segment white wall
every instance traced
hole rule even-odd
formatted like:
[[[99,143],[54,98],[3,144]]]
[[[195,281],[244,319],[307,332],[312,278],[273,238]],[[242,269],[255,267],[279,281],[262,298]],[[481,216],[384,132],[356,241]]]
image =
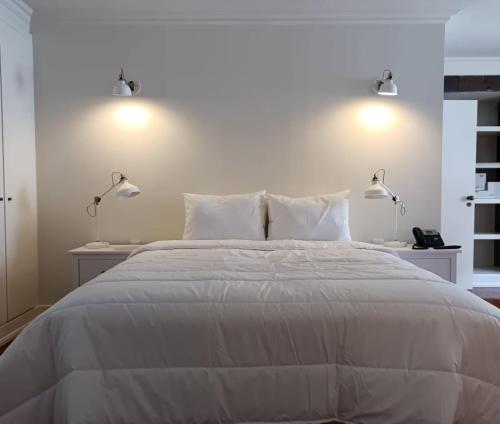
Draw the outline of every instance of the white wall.
[[[126,242],[134,237],[145,241],[181,237],[183,228],[182,192],[223,193],[245,192],[265,188],[272,192],[294,195],[318,194],[348,188],[352,190],[351,222],[353,237],[362,240],[391,236],[392,208],[390,201],[368,201],[361,197],[374,169],[387,167],[387,182],[407,203],[408,214],[402,221],[402,238],[411,240],[411,226],[439,227],[444,24],[380,25],[239,25],[90,26],[62,24],[37,28],[34,34],[36,76],[41,286],[41,302],[53,302],[71,289],[67,250],[93,239],[92,221],[85,213],[85,206],[93,196],[106,188],[111,170],[122,171],[144,191],[139,197],[122,203],[111,197],[102,201],[103,238],[113,242]],[[129,77],[142,79],[144,87],[140,98],[114,99],[109,94],[117,72],[123,63]],[[371,93],[371,83],[387,66],[394,71],[401,94],[399,98],[380,98]]]

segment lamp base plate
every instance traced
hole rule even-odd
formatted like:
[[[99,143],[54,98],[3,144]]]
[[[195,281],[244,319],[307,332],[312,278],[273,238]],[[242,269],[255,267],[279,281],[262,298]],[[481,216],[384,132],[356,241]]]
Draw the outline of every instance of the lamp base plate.
[[[108,242],[97,241],[95,242],[91,242],[86,244],[86,247],[90,249],[98,249],[105,248],[109,247],[110,243]]]
[[[388,241],[384,242],[384,246],[386,247],[395,248],[403,248],[407,246],[408,244],[408,243],[395,240],[391,241]]]

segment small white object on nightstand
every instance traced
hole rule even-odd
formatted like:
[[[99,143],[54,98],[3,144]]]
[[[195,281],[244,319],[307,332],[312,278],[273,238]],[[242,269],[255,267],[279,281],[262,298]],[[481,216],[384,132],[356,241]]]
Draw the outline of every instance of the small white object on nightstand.
[[[457,284],[457,255],[461,253],[461,249],[435,249],[415,250],[408,246],[407,248],[393,249],[397,251],[401,258],[410,262],[419,267],[434,273],[446,280]]]
[[[110,269],[116,265],[126,260],[132,251],[141,245],[109,245],[108,247],[99,249],[94,249],[83,246],[69,251],[72,256],[72,278],[73,286],[77,287],[87,282]]]

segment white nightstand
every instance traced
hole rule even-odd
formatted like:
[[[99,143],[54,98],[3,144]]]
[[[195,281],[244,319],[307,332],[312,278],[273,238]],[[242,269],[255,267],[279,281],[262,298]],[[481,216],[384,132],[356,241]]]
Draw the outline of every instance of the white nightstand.
[[[81,247],[68,251],[72,256],[72,278],[74,287],[77,287],[101,274],[127,259],[130,253],[140,245],[110,245],[110,247],[98,249],[90,249],[86,247]]]
[[[433,249],[421,250],[414,250],[410,247],[405,248],[395,249],[401,258],[410,262],[421,268],[425,269],[434,273],[446,280],[456,283],[457,279],[457,255],[461,253],[461,249],[437,250]]]

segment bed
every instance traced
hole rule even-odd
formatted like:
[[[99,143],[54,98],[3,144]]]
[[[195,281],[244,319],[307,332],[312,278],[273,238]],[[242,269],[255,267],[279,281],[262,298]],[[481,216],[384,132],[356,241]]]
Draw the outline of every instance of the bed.
[[[323,423],[335,420],[352,423],[440,423],[489,424],[500,422],[500,313],[497,309],[473,295],[397,257],[394,252],[361,242],[236,241],[168,241],[151,243],[135,251],[128,260],[67,295],[30,324],[0,358],[0,423],[65,423]]]

